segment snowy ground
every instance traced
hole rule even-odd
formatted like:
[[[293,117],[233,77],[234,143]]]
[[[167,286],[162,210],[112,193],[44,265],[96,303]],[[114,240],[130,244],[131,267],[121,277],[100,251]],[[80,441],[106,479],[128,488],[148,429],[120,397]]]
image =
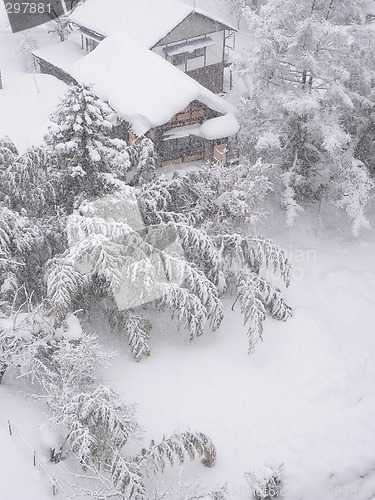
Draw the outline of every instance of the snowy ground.
[[[228,481],[229,498],[250,499],[250,494],[243,472],[263,468],[266,460],[284,464],[285,499],[324,500],[355,497],[361,500],[375,499],[375,367],[373,361],[375,357],[375,233],[369,232],[356,241],[327,220],[317,230],[307,217],[290,230],[283,229],[279,221],[269,222],[263,232],[288,250],[294,264],[294,278],[286,296],[294,309],[294,317],[284,324],[268,319],[265,325],[264,341],[253,356],[248,357],[246,334],[238,309],[232,312],[228,301],[226,318],[219,332],[209,333],[189,344],[186,332],[181,331],[176,323],[162,320],[152,337],[152,357],[137,364],[130,357],[124,342],[96,327],[105,345],[120,352],[107,374],[109,383],[121,393],[125,401],[139,403],[138,417],[146,432],[146,440],[188,428],[205,431],[217,445],[218,459],[216,466],[208,471],[196,463],[185,468],[186,481],[202,473],[202,484],[222,484]],[[38,428],[45,419],[42,410],[14,390],[6,380],[0,388],[0,500],[45,500],[52,498],[48,478],[33,466],[33,448],[42,463],[47,461]],[[48,117],[66,88],[64,84],[48,76],[23,73],[13,54],[17,47],[17,37],[3,32],[0,3],[0,67],[5,88],[0,91],[0,136],[8,134],[21,149],[40,141],[47,125]],[[21,444],[22,438],[8,436],[7,418],[30,445]],[[59,475],[59,469],[45,463],[50,475]]]
[[[185,480],[189,481],[199,475],[203,486],[228,483],[229,498],[250,499],[250,493],[243,472],[262,469],[266,462],[284,463],[284,498],[309,500],[354,497],[364,500],[375,498],[375,422],[373,417],[375,410],[375,338],[373,334],[375,327],[375,233],[367,233],[357,240],[328,227],[311,230],[311,222],[301,220],[294,229],[280,231],[277,220],[267,231],[289,252],[294,264],[294,279],[287,295],[294,309],[294,317],[285,324],[270,319],[266,321],[264,339],[254,355],[248,357],[246,335],[238,309],[232,312],[228,301],[226,318],[219,332],[209,333],[189,344],[186,332],[181,331],[176,323],[162,320],[153,335],[152,357],[137,364],[132,360],[124,343],[96,326],[104,344],[119,353],[107,375],[109,383],[122,394],[125,402],[138,402],[138,417],[145,430],[146,445],[150,438],[160,439],[162,435],[189,428],[207,432],[217,446],[218,462],[212,469],[204,469],[198,462],[185,467]],[[6,384],[1,388],[0,463],[5,465],[7,473],[2,475],[1,491],[8,493],[3,498],[9,500],[43,500],[47,497],[48,480],[30,467],[31,453],[12,442],[7,434],[6,419],[10,419],[45,461],[39,426],[44,417],[35,405],[16,394]],[[21,468],[24,472],[21,485],[14,479]],[[52,465],[47,468],[52,476],[54,470]],[[166,485],[172,476],[166,473]]]
[[[214,469],[204,471],[204,483],[221,484],[228,481],[229,498],[251,498],[243,472],[261,469],[268,460],[284,464],[285,499],[328,499],[355,495],[363,500],[375,497],[375,422],[373,417],[375,409],[375,368],[372,361],[375,355],[375,264],[373,258],[375,247],[375,234],[369,234],[357,241],[320,231],[315,235],[302,227],[288,231],[276,238],[290,253],[295,266],[293,283],[287,295],[294,308],[294,317],[285,324],[267,319],[263,343],[251,357],[247,356],[246,334],[238,311],[232,312],[228,303],[226,319],[219,332],[206,335],[188,345],[186,333],[179,331],[171,322],[154,336],[151,358],[138,364],[131,361],[125,348],[118,341],[116,347],[121,352],[109,374],[113,386],[121,393],[126,401],[139,403],[139,419],[147,431],[147,437],[161,438],[163,434],[189,427],[207,432],[217,446],[218,462]],[[199,466],[193,465],[190,475],[201,473]]]
[[[52,76],[36,73],[27,73],[23,71],[21,62],[17,56],[17,50],[22,39],[22,34],[15,35],[1,30],[1,11],[0,14],[0,66],[3,88],[0,92],[0,137],[9,136],[21,152],[32,145],[37,145],[41,143],[47,130],[50,115],[54,110],[66,91],[66,85]],[[32,30],[32,36],[36,38],[40,46],[55,42],[54,38],[44,30]]]
[[[54,473],[53,469],[49,478],[38,466],[34,466],[34,450],[36,451],[37,463],[47,463],[47,458],[41,442],[41,435],[38,428],[44,422],[44,417],[40,408],[32,404],[30,400],[26,400],[24,395],[5,382],[0,388],[0,444],[0,499],[5,500],[47,500],[51,498],[52,489],[50,478]],[[9,434],[8,422],[10,423],[12,435]]]

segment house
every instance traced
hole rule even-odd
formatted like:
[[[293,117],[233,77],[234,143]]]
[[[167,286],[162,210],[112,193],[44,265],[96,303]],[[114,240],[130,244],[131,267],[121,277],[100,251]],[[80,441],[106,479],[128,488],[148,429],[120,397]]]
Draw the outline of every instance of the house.
[[[137,41],[143,46],[153,51],[215,93],[223,92],[226,46],[234,36],[235,28],[203,11],[195,8],[193,0],[188,4],[175,0],[87,0],[72,13],[71,20],[76,26],[81,35],[81,45],[83,50],[90,52],[107,36],[114,33],[121,33],[126,34],[129,40]]]
[[[96,95],[109,102],[123,121],[120,131],[122,136],[131,141],[138,136],[146,135],[154,141],[158,165],[174,164],[200,160],[211,161],[224,158],[229,137],[236,134],[239,128],[232,106],[214,92],[223,90],[224,70],[224,54],[227,26],[220,21],[210,17],[177,0],[88,0],[73,12],[72,20],[77,27],[79,38],[34,51],[34,56],[42,72],[49,73],[69,83],[90,84]]]

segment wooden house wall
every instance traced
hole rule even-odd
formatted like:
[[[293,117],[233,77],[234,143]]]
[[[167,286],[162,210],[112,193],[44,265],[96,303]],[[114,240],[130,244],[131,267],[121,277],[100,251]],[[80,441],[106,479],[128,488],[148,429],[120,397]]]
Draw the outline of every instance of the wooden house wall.
[[[187,72],[188,75],[199,83],[206,88],[214,93],[219,93],[223,92],[224,88],[224,63],[220,63],[208,66]]]
[[[223,24],[200,14],[194,12],[188,16],[166,36],[160,40],[155,45],[155,47],[169,44],[193,38],[220,31],[224,31],[229,28]]]
[[[179,42],[190,41],[201,38],[203,36],[209,36],[216,44],[205,47],[204,56],[193,58],[189,58],[184,62],[176,66],[195,80],[214,93],[218,93],[223,92],[224,88],[225,43],[225,33],[226,27],[222,24],[196,13],[192,13],[168,35],[157,43],[152,49],[156,53],[173,64],[173,58],[167,56],[165,48]]]
[[[77,82],[72,76],[61,69],[34,55],[33,54],[34,59],[38,65],[41,73],[46,74],[52,75],[68,84],[77,84]]]
[[[147,135],[153,140],[155,147],[157,166],[164,166],[172,164],[177,164],[203,160],[211,162],[214,158],[214,145],[228,142],[225,138],[218,141],[210,141],[203,138],[192,135],[174,139],[164,140],[165,135],[169,130],[195,124],[200,125],[209,119],[221,115],[198,101],[193,101],[189,106],[176,115],[167,123],[160,127],[150,130]]]

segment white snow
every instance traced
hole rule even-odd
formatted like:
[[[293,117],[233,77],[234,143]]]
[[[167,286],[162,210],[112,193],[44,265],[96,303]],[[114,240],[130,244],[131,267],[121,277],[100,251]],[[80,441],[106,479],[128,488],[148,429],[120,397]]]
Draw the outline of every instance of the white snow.
[[[218,96],[214,94],[174,66],[156,54],[134,43],[129,42],[128,37],[118,33],[108,37],[92,52],[71,67],[69,73],[80,83],[91,84],[95,94],[110,104],[123,119],[130,123],[136,134],[142,135],[152,128],[165,124],[176,114],[184,110],[192,101],[197,100],[214,110],[224,114],[233,112],[233,107]]]
[[[9,136],[13,141],[21,152],[32,145],[37,145],[42,143],[44,135],[47,131],[49,120],[49,116],[56,108],[60,100],[66,91],[66,85],[52,76],[39,74],[16,73],[16,74],[3,71],[3,90],[0,90],[0,137]]]
[[[239,130],[240,126],[235,116],[231,113],[228,113],[225,115],[208,120],[200,126],[199,131],[199,135],[207,139],[212,140],[235,135]]]
[[[116,32],[121,32],[127,35],[130,40],[136,40],[146,47],[151,48],[187,17],[193,10],[193,2],[185,3],[175,0],[105,0],[88,0],[74,11],[71,16],[72,21],[103,35],[107,36]],[[197,8],[197,12],[226,25],[226,23]]]
[[[164,140],[169,140],[189,136],[191,135],[203,137],[206,139],[211,140],[219,139],[225,137],[229,137],[235,135],[239,130],[240,126],[235,116],[231,113],[224,114],[225,115],[210,119],[203,123],[202,125],[196,124],[173,128],[168,130],[164,135]]]
[[[49,500],[53,499],[50,480],[56,471],[47,462],[48,456],[44,454],[44,448],[39,428],[45,417],[37,405],[24,397],[16,388],[6,384],[0,385],[0,443],[0,496],[2,500]],[[13,435],[9,434],[8,421],[9,419]],[[36,454],[37,466],[34,466],[34,450]]]
[[[33,466],[32,459],[32,454],[27,458],[15,440],[8,434],[4,420],[0,423],[0,440],[1,444],[0,451],[0,462],[1,466],[0,481],[0,486],[1,498],[5,500],[50,500],[51,496],[48,487],[48,483],[43,483],[43,477],[37,468]]]
[[[170,56],[185,53],[189,53],[193,52],[198,49],[215,45],[215,43],[210,37],[206,37],[195,40],[189,42],[181,43],[175,45],[167,46],[164,51]]]
[[[347,497],[351,486],[360,500],[371,499],[375,489],[373,444],[375,440],[375,393],[375,367],[373,361],[375,354],[375,266],[374,262],[375,236],[370,233],[365,241],[334,237],[330,229],[310,231],[311,223],[305,219],[297,229],[285,230],[279,220],[269,221],[271,235],[288,251],[294,264],[292,285],[286,296],[294,308],[294,317],[285,324],[269,319],[265,323],[264,341],[252,357],[247,355],[246,331],[238,310],[231,311],[231,302],[226,302],[226,317],[219,332],[206,334],[189,344],[187,335],[176,322],[158,320],[158,326],[152,337],[152,357],[139,363],[132,362],[123,341],[113,335],[110,342],[122,353],[108,373],[110,380],[126,401],[138,401],[140,422],[147,432],[147,438],[157,439],[174,431],[189,428],[206,432],[217,446],[218,460],[214,468],[202,471],[200,464],[185,467],[185,475],[190,478],[202,473],[204,484],[220,485],[228,481],[229,498],[250,499],[250,489],[243,472],[262,471],[269,462],[283,464],[283,498],[290,500],[330,500]],[[167,471],[166,482],[172,478]]]
[[[2,76],[3,88],[0,92],[0,137],[9,136],[21,152],[33,145],[41,144],[49,123],[49,115],[53,112],[66,91],[66,85],[52,76],[35,73],[25,73],[16,55],[17,48],[22,36],[0,31],[0,68]],[[40,46],[55,40],[52,36],[44,32],[32,32],[33,37],[37,38]]]
[[[33,54],[42,59],[67,72],[71,66],[85,56],[85,52],[81,48],[79,41],[73,38],[69,38],[67,42],[62,42],[39,49],[33,51]]]
[[[82,334],[82,327],[81,327],[79,319],[73,314],[67,317],[66,321],[67,327],[63,334],[66,339],[69,340],[78,340],[81,338]]]

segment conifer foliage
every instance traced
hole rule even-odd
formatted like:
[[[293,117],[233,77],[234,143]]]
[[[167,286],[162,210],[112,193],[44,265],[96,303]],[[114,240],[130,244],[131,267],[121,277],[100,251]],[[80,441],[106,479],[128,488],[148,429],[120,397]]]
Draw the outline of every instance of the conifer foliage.
[[[228,178],[226,167],[211,175],[205,170],[169,180],[160,179],[138,188],[128,188],[81,206],[80,211],[69,217],[67,227],[69,250],[49,263],[46,277],[48,298],[52,314],[61,321],[69,311],[82,306],[79,301],[85,293],[87,301],[109,299],[113,305],[110,321],[112,326],[126,335],[133,355],[137,361],[150,354],[149,340],[152,324],[140,316],[138,306],[149,303],[160,310],[166,310],[188,329],[191,340],[203,334],[207,323],[214,331],[220,326],[223,316],[222,293],[233,293],[233,284],[237,284],[237,292],[245,320],[249,327],[249,350],[252,351],[261,337],[262,325],[267,313],[277,319],[285,321],[291,316],[291,310],[279,290],[260,276],[269,266],[278,274],[285,284],[289,285],[290,264],[283,251],[269,240],[245,235],[232,229],[242,220],[256,220],[264,215],[255,208],[253,194],[267,192],[268,184],[256,165],[255,169],[239,166]],[[213,196],[203,197],[203,193],[211,191]],[[102,283],[96,288],[92,283]]]
[[[68,90],[66,95],[51,118],[51,124],[45,140],[57,160],[57,166],[64,178],[64,186],[73,198],[80,196],[93,197],[98,196],[108,190],[115,178],[124,179],[126,173],[130,166],[129,148],[126,142],[113,136],[114,126],[110,118],[114,119],[114,112],[107,104],[95,96],[87,86],[71,85]],[[68,200],[72,204],[72,199]]]

